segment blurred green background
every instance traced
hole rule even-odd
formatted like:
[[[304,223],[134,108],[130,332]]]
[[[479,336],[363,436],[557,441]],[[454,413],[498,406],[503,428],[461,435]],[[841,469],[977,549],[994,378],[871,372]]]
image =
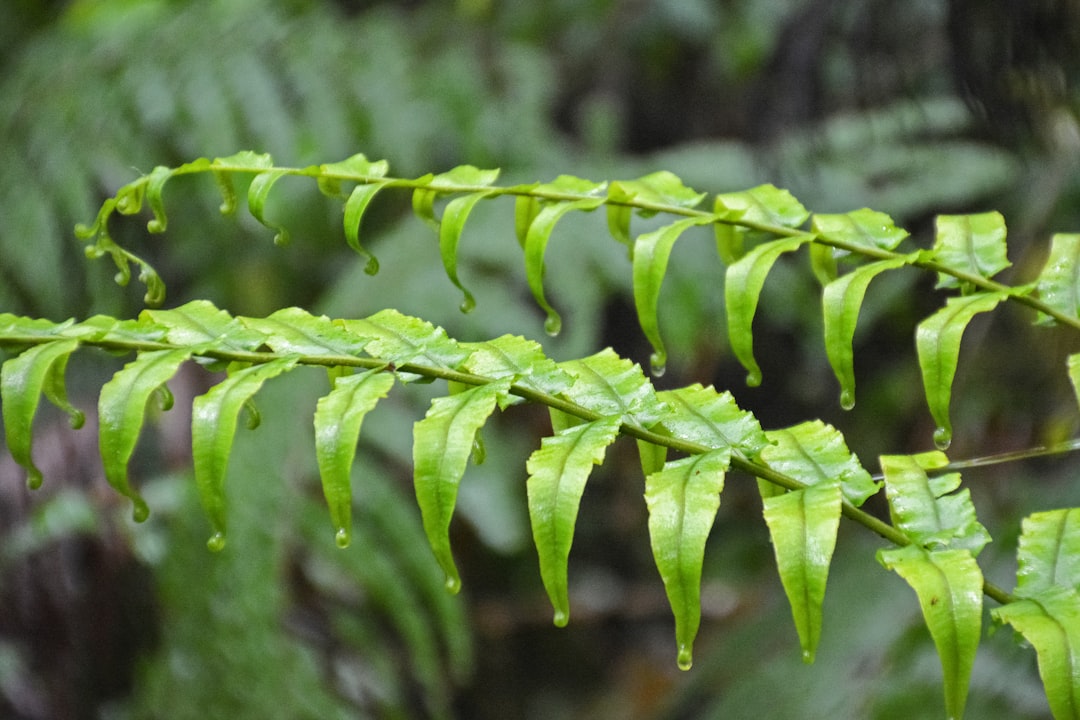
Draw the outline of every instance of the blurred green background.
[[[1080,231],[1080,7],[1072,0],[909,0],[461,0],[457,2],[322,0],[8,0],[0,11],[0,310],[56,319],[139,312],[143,289],[115,287],[106,261],[88,262],[72,233],[116,188],[155,167],[253,149],[291,166],[336,161],[357,152],[389,160],[393,175],[414,176],[464,163],[503,169],[502,183],[548,180],[561,173],[612,181],[667,168],[698,191],[725,192],[770,182],[789,189],[813,211],[882,210],[928,245],[936,213],[999,209],[1010,224],[1011,283],[1035,276],[1052,232]],[[943,713],[937,660],[910,590],[873,561],[879,539],[845,526],[829,583],[823,645],[814,666],[804,667],[751,480],[732,475],[706,557],[703,624],[692,672],[676,670],[672,620],[649,552],[640,474],[631,443],[617,443],[585,492],[571,563],[572,623],[555,630],[531,549],[524,496],[525,459],[547,429],[544,413],[519,407],[487,425],[488,462],[467,472],[452,533],[465,591],[449,598],[423,538],[410,484],[411,427],[438,388],[398,390],[366,420],[355,474],[354,541],[346,552],[336,549],[315,472],[311,418],[326,375],[300,370],[259,394],[264,426],[238,438],[229,480],[231,533],[228,551],[213,556],[191,483],[187,407],[213,380],[191,367],[169,384],[179,401],[141,441],[132,471],[154,513],[139,527],[102,479],[92,419],[77,433],[44,406],[35,427],[46,488],[30,494],[10,457],[0,453],[0,717],[21,719],[264,718],[939,718]],[[235,314],[264,314],[288,305],[350,318],[393,306],[441,325],[462,341],[524,333],[561,361],[609,346],[643,364],[650,352],[634,320],[625,250],[608,238],[600,215],[570,216],[557,227],[548,254],[549,297],[564,314],[564,334],[548,339],[525,285],[508,201],[479,206],[464,231],[462,275],[480,304],[466,317],[437,260],[433,234],[410,214],[407,194],[382,193],[364,219],[364,234],[384,269],[372,279],[342,240],[340,208],[302,179],[277,184],[267,214],[293,231],[284,249],[251,217],[222,218],[214,183],[202,177],[173,181],[166,190],[169,232],[150,237],[139,217],[113,223],[115,237],[156,264],[169,286],[169,307],[202,296]],[[842,413],[822,346],[816,282],[802,258],[783,261],[769,278],[755,328],[765,383],[748,390],[724,340],[720,264],[707,231],[679,243],[664,287],[661,320],[672,359],[659,387],[715,382],[772,429],[819,416],[836,425],[872,472],[879,454],[929,449],[932,425],[921,395],[912,339],[915,324],[941,302],[930,277],[906,271],[877,279],[864,306],[855,348],[860,405]],[[973,323],[966,335],[954,403],[954,459],[1039,445],[1076,435],[1078,415],[1063,363],[1080,342],[1010,307]],[[1011,588],[1018,520],[1030,511],[1080,503],[1075,461],[1066,456],[965,473],[981,518],[997,541],[981,555],[987,578]],[[1001,631],[986,639],[976,662],[969,718],[1048,718],[1033,654]],[[76,403],[92,412],[101,383],[120,366],[116,359],[83,352],[67,371]]]

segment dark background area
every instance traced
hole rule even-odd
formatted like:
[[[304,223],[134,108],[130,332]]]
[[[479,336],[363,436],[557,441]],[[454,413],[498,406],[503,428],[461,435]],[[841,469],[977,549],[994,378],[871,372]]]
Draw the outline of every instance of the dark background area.
[[[143,289],[115,287],[107,261],[87,261],[71,231],[120,186],[154,167],[253,149],[291,166],[331,162],[358,152],[389,160],[394,176],[414,176],[464,163],[502,168],[501,184],[550,179],[561,173],[612,181],[667,168],[698,191],[728,192],[770,182],[789,189],[813,212],[841,212],[865,206],[888,213],[923,246],[931,244],[935,214],[1000,209],[1009,225],[1010,284],[1035,277],[1052,233],[1080,231],[1080,4],[1073,0],[714,0],[461,0],[457,2],[14,0],[0,14],[0,310],[52,318],[138,314]],[[67,370],[74,398],[91,418],[78,433],[44,405],[38,414],[36,452],[47,484],[32,494],[8,454],[0,452],[0,716],[21,719],[441,717],[481,718],[940,718],[940,670],[911,591],[872,559],[880,540],[854,527],[843,528],[831,576],[822,646],[815,666],[803,667],[752,479],[731,475],[706,557],[703,624],[692,672],[677,671],[671,617],[648,547],[640,471],[630,442],[617,443],[587,487],[570,562],[572,622],[554,629],[531,546],[524,499],[525,459],[548,429],[544,413],[516,407],[485,428],[489,459],[466,473],[452,536],[465,591],[449,598],[422,535],[411,487],[411,425],[431,399],[422,388],[396,392],[366,419],[355,474],[354,542],[346,552],[336,549],[315,473],[310,418],[326,380],[315,373],[268,386],[258,399],[265,425],[238,439],[229,478],[231,545],[219,556],[204,549],[209,532],[191,488],[186,409],[211,378],[191,367],[170,383],[177,404],[140,443],[132,470],[154,513],[138,527],[102,478],[93,421],[96,392],[119,364],[114,358],[79,352]],[[384,268],[372,279],[342,240],[340,209],[301,180],[279,182],[267,211],[294,234],[287,248],[249,217],[222,218],[214,183],[205,177],[172,181],[165,194],[171,225],[164,236],[147,236],[144,217],[114,222],[115,237],[155,263],[169,285],[169,307],[202,296],[235,314],[259,315],[290,305],[351,318],[392,306],[443,326],[458,340],[481,340],[509,331],[538,340],[559,361],[608,346],[644,365],[650,352],[634,318],[625,251],[607,238],[602,216],[569,217],[556,229],[548,255],[549,296],[564,314],[563,335],[548,339],[525,285],[508,202],[477,208],[462,237],[462,275],[478,295],[478,310],[462,317],[427,228],[410,215],[407,195],[383,192],[364,219],[365,238]],[[821,341],[819,288],[804,261],[786,258],[770,275],[754,329],[764,385],[749,390],[725,342],[720,264],[707,231],[679,243],[663,291],[661,320],[672,358],[661,388],[701,382],[729,390],[770,429],[818,417],[837,426],[871,473],[879,454],[929,450],[931,430],[914,356],[913,327],[941,303],[932,278],[909,270],[874,281],[855,341],[860,404],[843,413]],[[1028,312],[1006,307],[968,329],[953,401],[954,459],[1053,443],[1076,435],[1078,414],[1063,362],[1080,344],[1065,332],[1033,326]],[[1065,456],[964,473],[982,520],[996,540],[979,558],[989,579],[1011,588],[1018,520],[1030,511],[1080,503],[1075,461]],[[1048,718],[1033,654],[999,631],[979,649],[968,715],[981,718]]]

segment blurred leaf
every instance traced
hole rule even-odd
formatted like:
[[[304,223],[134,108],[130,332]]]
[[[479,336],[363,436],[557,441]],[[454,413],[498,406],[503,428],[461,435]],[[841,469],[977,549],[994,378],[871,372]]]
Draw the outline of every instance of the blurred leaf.
[[[1037,282],[1037,289],[1040,300],[1071,318],[1080,318],[1080,234],[1057,233],[1053,235],[1047,260],[1039,275]],[[1039,321],[1045,323],[1051,323],[1053,319],[1041,313]]]

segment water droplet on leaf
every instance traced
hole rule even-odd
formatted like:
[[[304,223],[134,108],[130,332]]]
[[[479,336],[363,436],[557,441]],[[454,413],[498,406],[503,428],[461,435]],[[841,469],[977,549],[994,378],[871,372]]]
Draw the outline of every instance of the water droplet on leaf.
[[[133,501],[132,517],[135,523],[140,523],[145,522],[149,516],[149,508],[145,501],[141,498],[135,498]]]
[[[666,370],[666,357],[654,352],[650,358],[650,366],[651,372],[654,377],[662,377]]]
[[[840,403],[842,409],[849,411],[853,409],[855,405],[855,398],[853,392],[845,389],[841,392]]]
[[[933,432],[933,440],[935,445],[939,450],[944,451],[950,447],[951,443],[951,432],[945,428],[939,427]]]
[[[226,542],[224,534],[221,532],[217,532],[211,536],[207,542],[207,548],[213,552],[219,552],[224,549]]]
[[[693,661],[692,660],[692,649],[684,644],[679,647],[677,659],[677,663],[680,670],[687,671],[691,669]]]
[[[762,379],[761,371],[749,372],[746,379],[746,383],[748,387],[757,387],[761,385]]]
[[[475,309],[476,305],[475,299],[472,294],[466,292],[463,300],[459,307],[460,312],[464,314],[470,313]]]
[[[335,543],[339,548],[344,549],[350,545],[351,537],[348,529],[342,527],[337,530],[335,534]]]
[[[43,477],[41,473],[35,469],[33,469],[28,471],[27,482],[27,487],[31,490],[38,490],[41,486],[43,481]]]
[[[569,619],[568,613],[561,610],[556,610],[553,618],[553,622],[556,627],[566,627],[568,623]]]
[[[553,337],[558,335],[561,330],[561,318],[556,314],[550,314],[544,322],[544,329],[547,334]]]
[[[461,589],[461,582],[459,578],[450,576],[447,576],[444,586],[448,593],[455,595],[459,593]]]
[[[363,271],[370,276],[374,276],[378,273],[380,268],[378,260],[374,256],[370,256],[366,265]]]

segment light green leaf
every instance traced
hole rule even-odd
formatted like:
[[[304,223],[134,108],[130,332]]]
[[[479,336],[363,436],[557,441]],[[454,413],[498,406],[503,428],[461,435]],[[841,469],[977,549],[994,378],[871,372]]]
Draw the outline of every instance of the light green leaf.
[[[931,414],[937,425],[934,435],[935,446],[943,450],[947,449],[952,440],[952,429],[949,414],[952,384],[957,367],[961,340],[964,331],[975,314],[991,311],[1006,297],[1006,293],[979,293],[973,295],[949,298],[945,306],[918,325],[916,336],[917,351],[927,400]]]
[[[950,548],[962,548],[976,555],[991,540],[988,531],[978,521],[968,488],[955,492],[960,486],[960,473],[949,473],[928,477],[926,470],[944,466],[948,461],[944,454],[936,451],[919,455],[885,455],[880,458],[893,523],[917,544],[931,549]]]
[[[755,457],[769,442],[759,423],[752,413],[740,409],[730,392],[718,393],[712,386],[704,387],[697,383],[677,389],[661,391],[656,396],[670,411],[662,417],[661,427],[673,437],[715,448],[731,448],[749,457]]]
[[[537,342],[518,336],[505,335],[486,342],[462,345],[472,352],[462,365],[462,369],[471,373],[495,379],[510,377],[513,383],[537,392],[552,395],[558,395],[574,382],[574,378],[544,355],[543,349]],[[517,402],[522,399],[507,395],[503,403]]]
[[[846,445],[842,434],[831,426],[819,420],[805,422],[786,429],[772,430],[765,433],[770,443],[761,450],[761,459],[772,469],[795,478],[808,485],[826,484],[835,481],[840,481],[844,498],[857,508],[878,491],[879,487]]]
[[[627,422],[635,422],[643,427],[649,427],[659,420],[664,409],[656,396],[655,390],[638,365],[618,356],[612,349],[608,348],[588,357],[559,363],[560,368],[575,378],[575,382],[562,394],[576,403],[603,416],[617,415]]]
[[[839,274],[837,263],[837,256],[844,253],[832,247],[819,242],[811,242],[808,248],[811,270],[818,282],[824,287],[836,280]]]
[[[729,338],[734,353],[748,372],[747,385],[753,387],[760,385],[762,378],[760,368],[754,358],[752,324],[763,286],[767,275],[781,254],[792,252],[811,240],[812,236],[806,235],[767,242],[757,246],[729,267],[726,272],[725,295]]]
[[[464,165],[453,168],[446,172],[424,178],[425,185],[414,190],[412,198],[413,212],[438,233],[440,232],[440,221],[435,217],[434,202],[442,189],[444,193],[489,186],[497,180],[499,173],[498,169],[483,170],[470,165]]]
[[[712,223],[715,218],[708,216],[683,219],[658,230],[640,235],[634,243],[633,262],[633,291],[636,310],[643,331],[655,350],[650,358],[653,375],[662,375],[666,366],[667,354],[659,330],[657,311],[661,286],[666,274],[669,257],[674,244],[684,231],[692,227]]]
[[[162,194],[165,183],[170,179],[174,172],[170,167],[158,166],[147,176],[146,189],[146,197],[154,217],[147,225],[147,231],[151,233],[164,233],[167,227],[167,221]]]
[[[1072,234],[1057,233],[1052,237],[1049,256],[1037,280],[1038,297],[1049,306],[1071,318],[1080,318],[1080,233]],[[1051,317],[1041,314],[1038,322],[1047,323],[1053,322]]]
[[[234,213],[238,204],[236,190],[233,182],[231,170],[240,169],[253,169],[257,170],[273,168],[273,160],[271,154],[258,154],[251,151],[242,151],[233,155],[214,159],[210,166],[213,175],[222,195],[223,201],[219,209],[222,214],[227,215]]]
[[[729,266],[735,263],[745,255],[745,229],[737,227],[727,222],[715,222],[714,227],[715,238],[718,255],[724,264]],[[729,213],[725,217],[733,220],[738,215]],[[717,210],[722,211],[722,207]]]
[[[285,227],[279,224],[268,221],[265,217],[264,210],[266,201],[270,191],[277,181],[289,172],[284,169],[274,169],[258,174],[253,178],[248,190],[248,204],[251,215],[259,222],[267,228],[275,231],[274,243],[279,246],[287,244],[290,238],[289,233]]]
[[[1015,592],[1018,596],[1027,597],[1055,586],[1080,589],[1080,507],[1033,513],[1023,520],[1017,555],[1018,559],[1017,582]]]
[[[715,201],[715,208],[718,214],[726,211],[739,220],[759,224],[777,225],[792,228],[802,225],[809,216],[809,212],[786,190],[777,188],[771,184],[765,184],[748,190],[717,195]]]
[[[266,380],[285,372],[295,366],[297,357],[292,356],[277,359],[234,372],[206,393],[194,399],[192,409],[192,447],[195,479],[200,498],[214,532],[207,545],[211,550],[218,551],[224,548],[226,527],[226,507],[224,483],[239,413]]]
[[[349,333],[340,325],[325,316],[314,316],[301,308],[291,307],[278,310],[265,318],[239,317],[241,324],[265,336],[264,343],[275,352],[281,354],[298,354],[316,356],[334,355],[347,356],[357,356],[369,341]]]
[[[364,271],[369,275],[377,274],[379,267],[378,259],[360,243],[359,230],[362,217],[371,201],[375,196],[387,183],[372,182],[368,184],[359,184],[353,189],[345,203],[344,212],[344,231],[347,242],[352,249],[362,256],[367,258],[367,264]]]
[[[632,240],[630,234],[630,224],[632,216],[635,211],[642,217],[653,217],[659,210],[651,208],[635,208],[622,203],[633,202],[638,205],[675,207],[688,209],[696,207],[706,197],[706,193],[699,193],[685,186],[676,175],[668,171],[659,171],[634,180],[612,182],[608,190],[607,218],[609,230],[615,239],[629,248],[631,259],[633,255]]]
[[[730,448],[724,448],[667,463],[662,470],[646,476],[645,498],[649,514],[649,533],[654,558],[664,583],[667,596],[675,618],[679,668],[689,670],[692,664],[693,643],[700,625],[701,608],[700,587],[705,546],[720,504],[720,497],[730,459]]]
[[[524,246],[527,282],[535,300],[547,316],[544,325],[546,333],[557,336],[561,329],[561,317],[548,302],[546,298],[543,283],[545,271],[544,257],[550,236],[557,222],[567,213],[575,210],[585,212],[594,210],[603,203],[603,198],[587,198],[582,200],[559,202],[544,206],[534,217],[528,229]]]
[[[853,361],[853,340],[858,317],[869,282],[883,272],[901,267],[907,262],[907,258],[896,258],[872,263],[858,268],[827,284],[823,291],[824,334],[827,355],[831,366],[841,386],[840,404],[845,410],[853,409],[855,401],[855,383]]]
[[[1080,720],[1080,628],[1080,593],[1076,589],[1058,586],[1048,588],[1027,598],[993,609],[991,615],[995,621],[1012,625],[1036,650],[1040,676],[1055,720]]]
[[[524,249],[529,229],[541,209],[542,205],[538,199],[526,194],[515,197],[515,210],[514,219],[515,235],[519,245]]]
[[[543,194],[554,194],[568,196],[573,196],[577,198],[599,198],[607,186],[607,182],[595,182],[579,177],[563,174],[551,182],[536,185],[533,191]]]
[[[811,226],[812,232],[826,239],[856,246],[893,251],[910,233],[897,227],[887,214],[865,208],[842,214],[814,214]]]
[[[1007,258],[1006,241],[1006,228],[1003,216],[996,211],[981,214],[961,215],[939,215],[936,220],[936,236],[933,252],[934,261],[987,279],[1011,265]],[[959,281],[950,275],[940,274],[937,287],[959,287]]]
[[[32,460],[33,421],[42,392],[53,365],[59,363],[64,367],[67,359],[79,346],[78,340],[66,339],[33,346],[15,357],[5,361],[0,369],[0,407],[4,423],[6,444],[14,460],[27,471],[27,486],[32,489],[40,488],[43,480],[42,475]]]
[[[133,520],[143,522],[149,516],[149,508],[139,493],[131,487],[128,477],[128,465],[144,423],[147,404],[151,396],[175,375],[181,364],[191,357],[190,349],[176,349],[141,353],[102,386],[98,402],[99,424],[99,447],[107,481],[115,490],[133,502]]]
[[[486,192],[478,192],[450,200],[443,213],[439,234],[440,240],[440,251],[444,267],[450,280],[465,296],[459,310],[466,313],[475,308],[475,300],[471,292],[464,287],[458,276],[457,264],[459,240],[466,220],[478,201],[490,194]]]
[[[389,164],[386,160],[370,161],[361,153],[352,156],[343,161],[321,165],[318,169],[317,182],[320,191],[329,197],[342,199],[341,180],[363,180],[368,181],[385,177],[389,170]]]
[[[765,520],[769,529],[779,572],[793,615],[801,646],[804,663],[813,662],[821,634],[823,604],[829,568],[835,546],[841,511],[841,485],[838,479],[824,481],[804,489],[763,498]]]
[[[267,339],[263,333],[247,328],[238,320],[206,300],[196,300],[171,310],[144,310],[140,315],[140,320],[153,322],[166,328],[166,340],[171,343],[192,348],[212,347],[225,350],[254,351]]]
[[[1079,405],[1080,403],[1080,352],[1069,356],[1067,359],[1068,375]]]
[[[666,462],[667,456],[667,447],[662,445],[657,445],[640,439],[636,441],[640,463],[645,477],[662,470]]]
[[[468,352],[446,334],[445,330],[423,320],[403,314],[393,309],[385,309],[365,319],[339,320],[347,331],[369,341],[365,349],[373,357],[391,362],[399,366],[412,362],[419,362],[437,367],[454,369],[467,357]]]
[[[602,464],[606,449],[617,437],[621,420],[617,415],[572,427],[557,435],[544,438],[539,449],[532,453],[527,462],[527,496],[534,542],[538,552],[542,579],[554,609],[554,625],[562,627],[569,621],[569,604],[567,582],[567,566],[581,497],[592,466]]]
[[[609,232],[616,241],[626,246],[629,258],[633,259],[633,240],[630,234],[630,226],[634,208],[627,206],[608,203],[606,207],[607,221]]]
[[[508,391],[511,381],[507,378],[451,395],[434,399],[424,419],[414,423],[413,453],[415,490],[422,517],[424,529],[436,559],[446,575],[446,589],[452,593],[460,591],[461,583],[450,546],[449,529],[461,480],[480,429],[494,410],[497,400]]]
[[[368,412],[372,410],[380,399],[386,397],[394,381],[394,374],[375,369],[361,373],[339,377],[330,392],[319,399],[314,416],[316,456],[324,493],[335,532],[335,542],[341,548],[347,547],[351,540],[351,512],[352,506],[351,473],[362,422]]]
[[[942,666],[946,713],[948,718],[958,720],[963,717],[972,669],[981,635],[983,574],[971,554],[967,549],[932,551],[912,545],[901,548],[880,551],[877,558],[887,569],[895,571],[916,591],[925,621],[936,646]]]

